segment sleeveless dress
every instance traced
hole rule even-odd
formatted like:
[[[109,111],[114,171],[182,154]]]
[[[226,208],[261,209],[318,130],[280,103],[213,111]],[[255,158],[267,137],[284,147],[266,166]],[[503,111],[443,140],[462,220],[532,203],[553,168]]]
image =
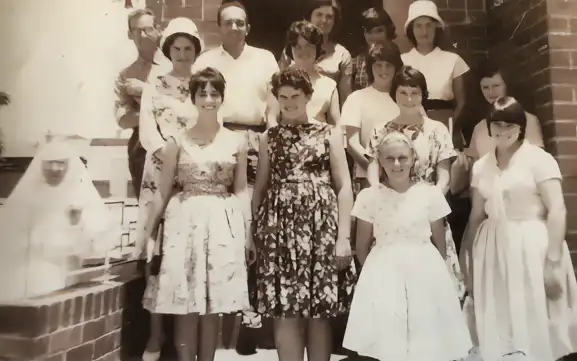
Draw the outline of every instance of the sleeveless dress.
[[[474,164],[472,172],[472,184],[485,200],[485,212],[488,216],[477,231],[473,247],[474,306],[481,354],[486,361],[500,361],[504,355],[516,356],[525,361],[554,361],[577,351],[577,284],[568,246],[564,241],[560,266],[563,273],[563,295],[555,301],[546,298],[543,273],[546,260],[549,238],[546,220],[546,210],[539,194],[538,183],[552,179],[561,179],[561,172],[555,159],[546,151],[525,141],[512,157],[507,168],[502,170],[498,166],[494,152],[487,153]]]
[[[150,279],[145,294],[144,307],[154,313],[177,314],[197,313],[201,314],[230,313],[247,309],[249,305],[246,264],[244,247],[246,238],[242,203],[231,191],[233,186],[236,164],[236,155],[246,137],[222,128],[211,144],[202,148],[188,140],[183,132],[176,137],[179,148],[178,162],[175,180],[180,190],[173,194],[166,208],[163,235],[163,257],[158,277]]]
[[[337,237],[338,215],[337,197],[333,189],[330,168],[329,138],[333,126],[310,119],[310,123],[299,125],[279,125],[268,130],[268,153],[271,171],[268,192],[259,209],[255,239],[258,246],[257,269],[257,296],[255,302],[255,310],[266,317],[330,318],[348,312],[356,279],[354,263],[340,273],[336,267],[335,248]]]

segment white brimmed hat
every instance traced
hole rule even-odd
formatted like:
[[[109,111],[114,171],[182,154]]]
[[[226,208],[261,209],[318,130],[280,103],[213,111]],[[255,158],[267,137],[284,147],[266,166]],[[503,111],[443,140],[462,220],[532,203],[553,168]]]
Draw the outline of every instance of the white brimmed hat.
[[[420,17],[425,16],[429,17],[437,21],[443,29],[445,27],[445,23],[438,13],[438,9],[436,5],[433,1],[429,0],[415,0],[410,6],[408,12],[408,17],[405,23],[404,30],[406,36],[408,27],[414,20]]]

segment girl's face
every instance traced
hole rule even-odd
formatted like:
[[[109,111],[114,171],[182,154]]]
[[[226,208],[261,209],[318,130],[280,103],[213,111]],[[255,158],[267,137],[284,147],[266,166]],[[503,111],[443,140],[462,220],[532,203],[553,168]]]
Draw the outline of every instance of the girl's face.
[[[307,69],[313,65],[316,59],[316,46],[310,43],[304,38],[301,36],[298,37],[296,45],[292,47],[292,52],[296,67],[303,69]]]
[[[200,112],[217,112],[223,102],[223,98],[219,91],[215,89],[213,85],[209,81],[203,89],[198,89],[194,97],[194,103],[197,108]]]
[[[432,46],[434,43],[436,29],[438,25],[437,21],[427,16],[423,16],[418,18],[413,21],[413,33],[415,37],[416,43],[419,45]]]
[[[390,87],[396,69],[395,65],[387,61],[383,60],[379,60],[374,62],[372,66],[372,70],[374,78],[374,84],[381,87],[386,88]]]
[[[481,79],[480,84],[483,95],[487,102],[491,104],[496,100],[501,97],[506,96],[506,85],[503,78],[501,74],[498,73],[490,77],[485,77]]]
[[[324,35],[328,35],[332,30],[334,26],[335,22],[335,14],[334,10],[332,6],[323,6],[313,10],[311,14],[310,21],[313,24],[317,26],[322,30]]]
[[[414,153],[411,147],[404,141],[395,139],[395,140],[386,141],[379,147],[379,161],[386,174],[387,178],[390,180],[399,181],[410,180],[411,170],[413,168],[415,161]]]
[[[422,107],[422,92],[419,87],[403,86],[399,86],[397,89],[395,94],[396,98],[396,102],[400,109],[401,113],[409,115],[414,115],[420,112]]]
[[[509,147],[513,145],[519,139],[521,128],[519,125],[500,121],[495,121],[490,123],[491,137],[495,140],[495,144],[497,148],[504,149]]]
[[[365,29],[364,34],[365,39],[368,46],[385,43],[388,39],[386,27],[383,25],[375,27],[374,27],[370,29]]]
[[[191,67],[196,58],[196,49],[193,42],[187,37],[183,36],[177,36],[170,48],[170,53],[169,53],[171,61],[174,67],[180,69],[186,69]]]
[[[301,89],[297,89],[290,86],[284,86],[279,89],[277,98],[280,106],[282,117],[288,120],[295,120],[300,119],[307,116],[306,106],[310,99],[310,95],[306,95]]]
[[[42,172],[45,182],[49,185],[55,187],[61,184],[68,170],[69,163],[68,160],[46,160],[42,162]]]

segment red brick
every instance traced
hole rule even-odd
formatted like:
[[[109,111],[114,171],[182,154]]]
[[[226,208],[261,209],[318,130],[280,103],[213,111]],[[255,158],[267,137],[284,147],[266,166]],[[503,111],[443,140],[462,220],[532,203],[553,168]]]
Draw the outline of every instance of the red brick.
[[[548,12],[552,15],[560,15],[577,14],[577,2],[570,0],[547,0],[547,6]]]
[[[74,304],[73,310],[72,323],[74,325],[78,324],[82,321],[83,313],[84,307],[83,309],[84,303],[84,298],[82,297],[76,297],[74,300],[73,304]]]
[[[567,233],[566,238],[567,243],[569,248],[572,252],[577,252],[577,232],[573,232],[571,231]],[[574,260],[574,266],[577,266],[577,265]]]
[[[112,352],[103,356],[102,357],[97,359],[96,361],[119,361],[121,360],[120,355],[121,355],[120,350],[116,350]]]
[[[111,196],[110,187],[110,182],[107,180],[95,180],[94,179],[93,184],[99,193],[99,195],[103,198],[108,198]]]
[[[562,50],[554,50],[549,52],[550,60],[552,68],[553,67],[560,67],[569,68],[571,65],[571,53],[570,51]]]
[[[220,6],[220,2],[217,2],[211,3],[208,1],[206,1],[204,7],[204,16],[203,20],[208,21],[212,21],[217,22],[218,10]]]
[[[577,194],[565,194],[565,200],[566,208],[568,213],[577,213]]]
[[[570,102],[574,100],[575,100],[574,93],[575,95],[575,87],[570,85],[565,85],[553,84],[551,87],[553,99],[556,101],[565,101]]]
[[[8,358],[8,360],[17,359],[29,360],[48,354],[48,346],[49,342],[46,336],[34,339],[18,337],[0,336],[0,359],[4,358]]]
[[[94,343],[87,343],[82,345],[81,345],[68,351],[66,355],[66,360],[69,361],[75,360],[82,361],[86,360],[90,361],[94,359]]]
[[[569,139],[565,139],[559,140],[555,140],[552,145],[554,149],[552,153],[562,155],[577,155],[577,138]],[[562,135],[566,137],[570,135]]]
[[[63,303],[59,302],[58,303],[51,305],[49,309],[49,312],[48,317],[49,315],[48,324],[48,332],[52,332],[57,330],[59,328],[61,319],[62,309],[62,304]]]
[[[551,83],[556,84],[570,84],[572,85],[577,84],[577,69],[557,68],[551,68],[550,71]]]
[[[49,348],[49,352],[52,354],[60,351],[67,350],[80,344],[82,340],[82,325],[78,325],[67,329],[61,330],[57,332],[50,335]]]
[[[577,177],[566,177],[564,178],[563,179],[563,189],[564,193],[573,193],[577,194]]]
[[[71,325],[73,314],[73,301],[74,300],[70,299],[69,300],[65,300],[62,304],[62,309],[59,328],[65,328]]]
[[[64,352],[62,353],[56,354],[49,357],[45,359],[42,360],[44,361],[66,361],[66,353]]]
[[[102,315],[106,316],[107,315],[110,313],[110,303],[112,295],[112,291],[110,288],[102,293]]]
[[[576,177],[577,177],[577,156],[573,156],[573,157],[566,156],[566,157],[559,158],[557,159],[563,176]],[[571,218],[569,219],[573,220],[577,219],[577,218]]]
[[[570,32],[570,28],[569,19],[565,17],[555,16],[551,16],[548,18],[548,22],[549,30],[552,32],[559,33],[563,33],[565,34]]]
[[[576,33],[577,33],[577,17],[573,17],[569,19],[569,23],[571,32]]]
[[[577,121],[571,120],[561,120],[557,121],[548,122],[542,126],[543,132],[546,139],[552,138],[556,136],[563,136],[568,137],[576,135]]]
[[[188,5],[184,7],[181,7],[180,4],[176,6],[167,6],[165,9],[165,16],[169,18],[184,17],[188,18],[196,22],[197,21],[202,20],[202,3],[198,3],[193,5]]]
[[[571,120],[575,119],[575,115],[577,114],[577,104],[567,104],[565,105],[555,105],[554,109],[553,110],[555,119],[560,120]]]
[[[439,10],[446,9],[448,8],[448,0],[434,0]]]
[[[47,331],[49,307],[47,306],[35,307],[13,306],[0,306],[0,329],[0,334],[8,334],[16,336],[36,337],[45,334]]]
[[[120,328],[122,325],[122,311],[118,311],[114,313],[107,316],[105,316],[105,320],[104,325],[105,323],[104,332],[108,333]]]
[[[84,324],[83,337],[83,342],[86,342],[94,340],[100,337],[105,334],[105,318],[99,318],[101,319],[94,320]]]
[[[213,48],[218,47],[221,43],[221,38],[219,33],[209,33],[205,34],[202,34],[202,37],[207,49],[207,50]]]
[[[115,346],[116,338],[115,333],[111,333],[103,336],[96,340],[94,344],[94,358],[98,358],[103,356],[115,350]]]
[[[86,321],[92,320],[94,317],[94,296],[93,294],[89,294],[85,296],[85,300],[83,306],[84,310],[83,315],[83,320]]]
[[[549,34],[549,43],[551,48],[556,49],[577,49],[577,34],[564,35],[558,34]]]
[[[94,296],[93,300],[94,304],[94,318],[99,318],[102,314],[103,293],[95,293]]]
[[[442,18],[447,24],[460,23],[464,21],[466,17],[466,12],[463,10],[439,10],[440,15]]]

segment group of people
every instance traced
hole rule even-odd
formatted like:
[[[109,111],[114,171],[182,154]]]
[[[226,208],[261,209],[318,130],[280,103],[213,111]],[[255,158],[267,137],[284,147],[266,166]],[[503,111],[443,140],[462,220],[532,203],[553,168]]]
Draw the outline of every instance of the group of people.
[[[333,346],[331,320],[348,315],[343,347],[364,357],[380,360],[461,360],[476,350],[485,361],[516,360],[553,361],[577,350],[577,284],[564,236],[566,212],[561,187],[561,174],[555,159],[544,150],[538,120],[508,95],[503,73],[497,66],[484,66],[479,85],[488,103],[487,117],[477,124],[469,143],[460,136],[467,99],[464,78],[470,69],[460,56],[439,47],[445,24],[432,0],[413,1],[403,31],[415,47],[403,55],[393,41],[396,27],[383,8],[370,8],[362,14],[367,50],[355,58],[333,37],[342,14],[335,0],[314,0],[304,19],[291,24],[279,62],[269,51],[248,45],[244,39],[250,30],[249,16],[240,1],[225,1],[216,14],[223,45],[207,51],[192,19],[174,18],[161,33],[150,10],[135,10],[128,18],[128,35],[138,48],[139,58],[118,75],[116,113],[119,127],[134,129],[128,150],[131,176],[139,202],[137,257],[146,258],[147,286],[142,304],[152,315],[151,330],[143,361],[159,360],[163,341],[162,314],[175,314],[175,343],[179,360],[213,360],[218,341],[219,315],[244,314],[239,341],[264,319],[273,319],[276,348],[281,361],[304,360],[329,361]],[[473,306],[471,314],[463,313],[462,302]]]

